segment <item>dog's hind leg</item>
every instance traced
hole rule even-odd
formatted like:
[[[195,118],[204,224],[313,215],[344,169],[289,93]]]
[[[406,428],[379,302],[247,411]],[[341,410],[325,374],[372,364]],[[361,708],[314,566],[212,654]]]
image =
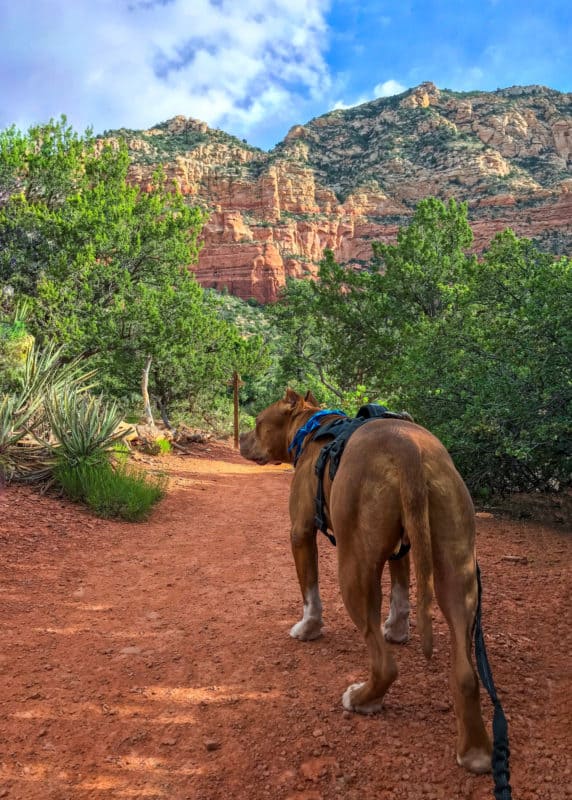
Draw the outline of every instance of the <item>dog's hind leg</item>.
[[[303,600],[303,618],[290,629],[290,636],[305,641],[316,639],[321,635],[323,625],[322,616],[322,606],[318,583],[318,562],[316,532],[313,528],[300,531],[293,527],[291,534],[291,544]]]
[[[477,584],[474,558],[470,555],[458,564],[449,562],[445,575],[440,569],[435,569],[435,588],[437,600],[450,627],[452,647],[452,666],[450,680],[453,695],[458,734],[457,747],[457,763],[474,773],[488,772],[491,768],[491,743],[485,728],[482,716],[477,675],[472,662],[472,630],[477,604]],[[450,551],[448,555],[454,561],[455,553]]]
[[[399,559],[388,561],[391,575],[391,589],[390,612],[383,626],[383,632],[386,640],[393,643],[406,643],[409,638],[409,615],[410,611],[409,594],[410,568],[410,558],[408,554]]]
[[[339,581],[344,602],[350,616],[365,640],[370,658],[370,676],[366,682],[349,686],[342,698],[344,708],[366,714],[380,710],[384,695],[397,676],[397,667],[389,647],[385,642],[381,630],[381,568],[372,567],[371,562],[350,553],[340,553]]]

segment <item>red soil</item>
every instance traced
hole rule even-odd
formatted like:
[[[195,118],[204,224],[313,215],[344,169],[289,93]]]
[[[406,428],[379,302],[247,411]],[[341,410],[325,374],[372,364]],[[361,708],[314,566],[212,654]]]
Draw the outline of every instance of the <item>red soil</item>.
[[[0,655],[0,797],[12,800],[108,800],[115,797],[148,800],[418,800],[493,797],[491,776],[473,777],[454,764],[455,725],[448,685],[449,637],[439,610],[435,610],[436,653],[430,665],[423,660],[415,630],[408,646],[394,646],[401,672],[380,714],[370,719],[342,712],[340,698],[349,683],[365,678],[367,664],[365,646],[343,607],[336,583],[336,552],[325,539],[320,542],[321,582],[326,624],[325,637],[309,644],[290,639],[287,632],[302,611],[288,539],[287,499],[291,469],[250,465],[225,445],[197,446],[193,455],[147,460],[167,467],[171,477],[169,494],[144,525],[97,520],[77,506],[12,487],[0,493],[0,577],[3,628]],[[481,515],[478,520],[478,550],[484,582],[484,627],[492,669],[510,724],[512,781],[515,800],[557,800],[570,796],[570,537],[560,528]],[[492,716],[488,697],[482,696],[487,719]]]

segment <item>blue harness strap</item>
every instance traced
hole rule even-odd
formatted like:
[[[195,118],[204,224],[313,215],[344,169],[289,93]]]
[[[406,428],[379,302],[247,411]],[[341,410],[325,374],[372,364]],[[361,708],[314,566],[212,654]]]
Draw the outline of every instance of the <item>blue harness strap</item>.
[[[346,418],[345,413],[339,409],[325,409],[317,412],[309,418],[309,420],[297,431],[288,448],[289,453],[294,449],[294,465],[295,467],[302,452],[304,440],[308,434],[320,427],[320,421],[322,417],[335,414]]]

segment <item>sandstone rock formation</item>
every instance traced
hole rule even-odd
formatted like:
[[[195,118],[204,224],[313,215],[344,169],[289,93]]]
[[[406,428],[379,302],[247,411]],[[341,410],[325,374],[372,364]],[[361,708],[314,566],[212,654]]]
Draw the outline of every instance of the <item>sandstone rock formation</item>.
[[[111,136],[125,136],[132,156],[132,179],[144,186],[159,163],[192,203],[199,203],[210,211],[199,264],[193,267],[201,284],[264,302],[273,301],[288,276],[301,277],[315,274],[325,248],[331,248],[339,261],[360,263],[370,258],[372,240],[394,241],[399,226],[406,223],[419,199],[431,195],[468,201],[477,250],[486,246],[495,232],[508,227],[555,252],[572,252],[572,96],[538,86],[514,87],[494,92],[451,92],[427,83],[394,97],[381,98],[350,109],[337,110],[292,129],[272,151],[266,153],[200,121],[179,116],[148,131],[118,131]]]

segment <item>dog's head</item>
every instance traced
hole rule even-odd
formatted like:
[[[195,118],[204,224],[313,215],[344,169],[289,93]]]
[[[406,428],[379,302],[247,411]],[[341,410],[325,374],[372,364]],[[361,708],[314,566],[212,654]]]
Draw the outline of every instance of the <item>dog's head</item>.
[[[243,457],[261,464],[292,462],[292,456],[288,451],[289,444],[297,428],[296,419],[300,414],[306,411],[316,411],[320,408],[312,393],[308,391],[305,396],[300,395],[291,389],[287,389],[285,396],[259,413],[256,419],[256,426],[254,430],[240,437],[240,452]]]

